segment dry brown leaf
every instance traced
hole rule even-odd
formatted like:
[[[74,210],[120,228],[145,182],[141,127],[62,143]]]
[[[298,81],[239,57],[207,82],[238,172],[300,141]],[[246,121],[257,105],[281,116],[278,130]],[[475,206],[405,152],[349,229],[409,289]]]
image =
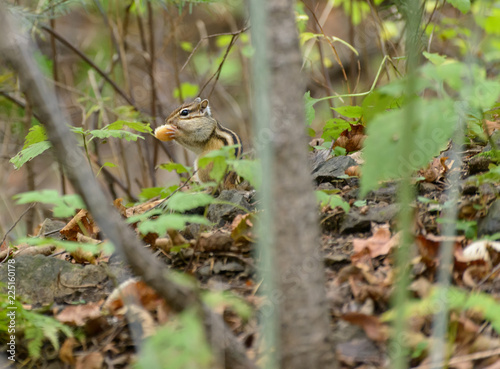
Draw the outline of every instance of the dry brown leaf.
[[[97,352],[93,352],[87,354],[83,356],[78,357],[76,362],[75,369],[102,369],[104,361],[103,355],[101,353]]]
[[[120,309],[125,306],[125,301],[141,305],[150,312],[157,309],[162,300],[153,289],[144,282],[133,279],[129,279],[124,282],[109,295],[103,306],[103,310],[109,312],[114,315],[121,315]]]
[[[488,134],[486,135],[491,136],[495,130],[500,130],[500,121],[493,121],[485,120],[485,134]]]
[[[77,326],[81,327],[85,325],[87,321],[91,319],[95,319],[101,316],[100,307],[100,302],[95,302],[79,305],[73,305],[65,307],[62,311],[56,314],[55,318],[61,322],[68,325]]]
[[[353,239],[353,247],[354,255],[351,257],[354,258],[361,253],[366,249],[368,249],[370,256],[373,258],[383,255],[387,255],[394,246],[398,245],[400,236],[399,233],[391,237],[391,233],[388,225],[384,225],[386,226],[379,227],[372,236],[367,239]]]
[[[248,243],[249,242],[255,242],[255,238],[253,233],[254,219],[254,214],[250,213],[251,214],[240,214],[235,217],[231,225],[231,235],[232,239],[236,242]]]
[[[229,232],[224,231],[220,230],[215,230],[217,231],[201,233],[197,241],[196,248],[203,252],[223,252],[234,251],[232,252],[243,251],[235,245],[234,241]]]
[[[471,288],[475,288],[479,282],[487,276],[491,269],[490,265],[470,265],[465,271],[462,275],[462,279],[465,285]]]
[[[449,169],[446,165],[446,161],[449,157],[435,157],[431,162],[426,168],[419,171],[419,174],[424,177],[426,182],[433,183],[444,178],[445,173],[447,173]]]
[[[341,147],[345,148],[347,153],[355,151],[361,150],[363,142],[366,137],[364,131],[364,127],[362,124],[358,124],[354,125],[350,123],[351,129],[349,130],[347,129],[342,132],[335,142],[333,147]]]
[[[127,209],[123,204],[123,198],[118,198],[113,201],[113,205],[117,208],[121,216],[126,217],[126,213]]]
[[[344,314],[340,318],[350,323],[361,327],[365,332],[370,339],[377,342],[385,342],[388,338],[388,333],[389,329],[387,325],[381,322],[378,317],[355,312],[351,312]]]
[[[179,231],[171,229],[170,228],[167,232],[174,246],[184,245],[189,243],[179,232]]]
[[[155,247],[165,252],[165,253],[169,253],[173,245],[172,241],[169,236],[164,238],[158,238],[155,240],[154,247]]]
[[[432,289],[432,284],[427,278],[421,277],[411,283],[410,288],[411,291],[415,292],[418,297],[423,298],[428,297]]]
[[[64,342],[61,347],[59,351],[59,357],[61,361],[67,364],[74,365],[75,365],[75,358],[73,352],[74,347],[77,345],[77,340],[73,337],[68,337]]]
[[[60,230],[60,234],[64,236],[68,240],[72,241],[76,241],[78,233],[83,233],[93,238],[98,234],[99,230],[93,219],[86,209],[82,209],[76,214],[70,222],[66,224],[64,228]]]
[[[345,174],[350,176],[353,177],[361,177],[361,170],[359,165],[354,165],[356,166],[352,166],[348,167],[345,171]]]

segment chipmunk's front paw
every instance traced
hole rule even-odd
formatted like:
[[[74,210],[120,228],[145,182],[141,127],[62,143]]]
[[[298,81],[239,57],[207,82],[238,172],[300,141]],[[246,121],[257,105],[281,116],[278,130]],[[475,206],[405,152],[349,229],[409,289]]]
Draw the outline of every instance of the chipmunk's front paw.
[[[175,139],[176,137],[177,129],[178,131],[177,127],[169,124],[165,124],[165,125],[159,127],[155,130],[154,134],[156,138],[162,141],[170,141]]]

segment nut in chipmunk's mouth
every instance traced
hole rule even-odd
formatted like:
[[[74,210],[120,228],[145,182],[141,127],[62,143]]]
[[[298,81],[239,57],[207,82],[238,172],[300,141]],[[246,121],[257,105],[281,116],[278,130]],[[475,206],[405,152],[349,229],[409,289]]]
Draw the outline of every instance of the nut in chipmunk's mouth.
[[[162,141],[171,141],[175,139],[176,132],[178,128],[174,126],[169,124],[165,124],[165,125],[159,127],[155,130],[154,134],[156,138]]]

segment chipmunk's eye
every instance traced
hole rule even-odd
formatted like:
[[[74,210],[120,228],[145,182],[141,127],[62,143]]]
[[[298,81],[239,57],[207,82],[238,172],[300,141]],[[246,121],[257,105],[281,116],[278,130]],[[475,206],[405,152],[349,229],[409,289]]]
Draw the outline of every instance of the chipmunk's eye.
[[[189,114],[189,110],[187,109],[185,109],[181,111],[180,116],[187,116]]]

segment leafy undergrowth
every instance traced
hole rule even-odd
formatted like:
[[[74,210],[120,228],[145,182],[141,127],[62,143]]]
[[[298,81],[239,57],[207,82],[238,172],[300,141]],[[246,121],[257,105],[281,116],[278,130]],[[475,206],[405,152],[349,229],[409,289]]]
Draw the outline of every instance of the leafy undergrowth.
[[[499,183],[495,178],[494,156],[489,162],[490,168],[477,158],[490,157],[483,146],[470,144],[466,149],[463,166],[458,169],[445,151],[415,177],[417,200],[413,205],[415,213],[414,233],[416,237],[411,263],[411,299],[406,306],[410,329],[400,341],[401,348],[389,343],[391,321],[390,298],[395,283],[394,252],[400,243],[396,220],[398,206],[396,200],[397,182],[388,182],[360,199],[359,178],[345,173],[356,173],[356,165],[344,164],[343,175],[327,167],[348,158],[359,161],[359,156],[338,156],[319,164],[314,173],[318,196],[322,234],[321,243],[325,267],[327,300],[330,306],[337,354],[344,368],[386,367],[390,350],[411,349],[413,366],[425,364],[430,344],[431,318],[445,295],[451,307],[448,352],[451,361],[475,368],[487,368],[499,359],[500,333],[499,303],[500,281],[496,269],[500,260],[500,243],[496,242],[500,214]],[[68,222],[46,220],[36,238],[30,238],[13,248],[12,258],[17,268],[18,294],[25,305],[18,304],[23,323],[18,322],[17,339],[17,359],[43,366],[62,367],[65,363],[81,367],[124,366],[134,363],[143,368],[168,359],[172,368],[188,367],[209,368],[212,361],[210,351],[203,337],[201,325],[193,311],[174,316],[166,303],[141,281],[133,278],[127,269],[113,253],[113,248],[101,239],[98,227],[87,210],[81,210]],[[265,302],[258,294],[260,280],[256,280],[255,257],[252,252],[256,237],[254,226],[260,214],[255,210],[255,191],[227,190],[215,198],[205,193],[176,191],[165,201],[155,198],[127,208],[119,199],[114,204],[141,237],[148,248],[184,283],[200,286],[204,300],[224,317],[226,322],[247,349],[250,357],[259,358],[257,314]],[[448,171],[460,171],[463,182],[459,204],[458,235],[454,237],[453,287],[441,295],[435,283],[439,249],[443,240],[441,215],[448,205],[446,190],[449,185],[444,176]],[[69,206],[77,209],[80,204],[71,199],[53,201],[62,217]],[[35,263],[42,258],[45,266],[50,261],[59,272],[50,271],[42,276],[36,274]],[[22,202],[38,201],[34,193],[19,197]],[[137,354],[134,344],[145,338],[142,355]],[[24,288],[23,283],[32,285],[38,277],[35,290]],[[2,329],[8,326],[8,318],[2,317]],[[126,316],[137,324],[132,331]],[[52,195],[45,193],[44,197],[49,203]]]

